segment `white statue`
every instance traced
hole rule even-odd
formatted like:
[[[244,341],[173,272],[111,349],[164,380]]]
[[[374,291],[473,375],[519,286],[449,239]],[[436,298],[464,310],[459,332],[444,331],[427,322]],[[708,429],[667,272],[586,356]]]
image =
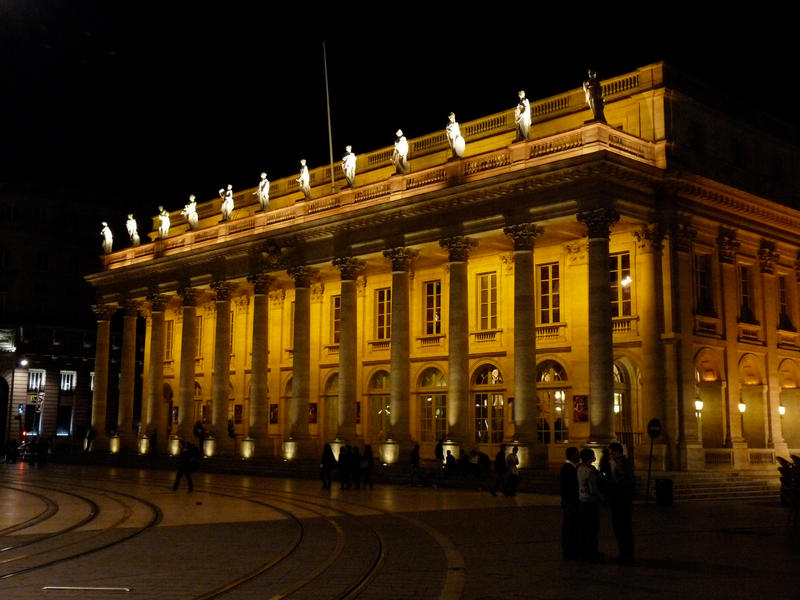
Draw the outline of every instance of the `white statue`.
[[[257,196],[262,211],[267,211],[269,208],[269,199],[270,183],[265,172],[261,172],[261,176],[257,191],[253,194]]]
[[[300,188],[304,195],[306,200],[310,200],[311,196],[310,177],[309,171],[304,158],[300,162],[301,167],[300,176],[296,180],[298,183]]]
[[[399,174],[407,173],[409,170],[408,156],[409,150],[409,146],[407,141],[403,134],[402,130],[398,129],[396,133],[395,147],[391,159],[396,168],[396,172]]]
[[[460,127],[457,121],[456,121],[454,113],[451,112],[448,118],[449,120],[446,129],[447,139],[454,157],[462,158],[465,150],[465,141],[460,131]]]
[[[517,141],[524,141],[528,139],[532,120],[530,103],[526,96],[525,91],[522,90],[518,92],[519,101],[515,111],[515,120],[517,128]]]
[[[354,180],[356,171],[357,156],[352,151],[352,147],[348,144],[346,147],[346,153],[343,157],[342,162],[342,169],[349,186],[354,188],[355,184]]]
[[[138,230],[137,223],[132,214],[128,214],[126,224],[127,231],[131,242],[131,245],[135,247],[140,244],[140,238],[138,234]]]
[[[111,253],[113,244],[113,236],[107,222],[102,222],[101,237],[102,235],[102,248],[105,254]]]
[[[221,207],[222,221],[230,221],[234,206],[234,201],[233,197],[232,184],[228,184],[227,189],[220,189],[219,194],[222,199]]]
[[[181,211],[181,215],[185,216],[190,230],[192,231],[196,230],[198,226],[199,218],[196,207],[196,196],[193,194],[189,196],[189,203],[185,205],[184,209]]]
[[[170,226],[170,218],[169,213],[162,207],[164,206],[159,206],[159,220],[160,222],[158,230],[158,234],[161,239],[167,238],[169,232]]]

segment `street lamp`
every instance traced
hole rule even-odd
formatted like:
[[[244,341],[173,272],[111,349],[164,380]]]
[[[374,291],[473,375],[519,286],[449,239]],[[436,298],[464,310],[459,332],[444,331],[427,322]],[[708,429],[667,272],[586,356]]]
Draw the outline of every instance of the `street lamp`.
[[[786,414],[786,408],[784,405],[780,404],[778,408],[779,415],[782,417]]]

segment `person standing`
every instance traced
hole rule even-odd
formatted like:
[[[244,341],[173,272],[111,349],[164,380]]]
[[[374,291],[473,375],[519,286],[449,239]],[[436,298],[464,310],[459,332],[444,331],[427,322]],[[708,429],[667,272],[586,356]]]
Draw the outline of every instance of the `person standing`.
[[[193,492],[193,483],[191,475],[196,466],[198,453],[197,448],[194,444],[185,442],[180,440],[179,464],[172,490],[176,491],[179,485],[181,478],[185,475],[187,482],[188,492]]]
[[[326,443],[323,449],[323,453],[321,459],[320,471],[323,489],[330,490],[331,486],[332,472],[335,467],[337,462],[330,444]]]
[[[374,459],[371,445],[367,444],[364,448],[364,451],[362,455],[360,468],[361,470],[362,482],[365,488],[368,486],[371,491],[373,488],[372,474],[374,466]]]
[[[564,559],[572,560],[578,558],[579,542],[578,538],[579,530],[578,524],[579,498],[579,492],[577,474],[577,469],[579,462],[579,453],[577,447],[569,447],[566,451],[566,460],[560,471],[560,484],[561,504],[563,513],[562,532],[562,554]]]
[[[490,489],[491,495],[496,496],[498,490],[504,493],[506,488],[505,482],[506,470],[506,445],[501,443],[500,448],[495,457],[494,465],[495,473],[495,479],[494,483]]]
[[[514,446],[511,453],[508,454],[506,458],[507,474],[507,487],[506,494],[509,496],[516,496],[516,490],[519,478],[519,474],[518,467],[519,463],[518,452],[518,446]]]
[[[593,464],[596,458],[594,451],[590,448],[585,448],[580,451],[580,464],[577,468],[577,475],[579,494],[579,521],[580,533],[579,556],[582,560],[590,562],[602,562],[603,556],[598,550],[599,516],[599,508],[601,500],[597,470]]]
[[[624,455],[622,445],[614,441],[608,447],[610,456],[611,468],[611,473],[609,489],[609,505],[611,512],[613,530],[618,541],[619,555],[612,561],[629,564],[634,561],[634,543],[632,525],[632,508],[635,489],[635,484],[633,470],[630,460]]]

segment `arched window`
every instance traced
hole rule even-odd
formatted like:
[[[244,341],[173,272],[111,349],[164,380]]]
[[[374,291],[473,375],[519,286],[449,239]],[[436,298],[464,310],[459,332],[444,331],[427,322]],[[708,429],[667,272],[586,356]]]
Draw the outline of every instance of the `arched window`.
[[[500,371],[495,365],[487,363],[480,366],[475,370],[472,379],[472,393],[474,405],[474,419],[475,441],[482,444],[500,444],[504,438],[504,395],[503,378]]]
[[[543,443],[565,443],[569,440],[568,429],[568,379],[567,372],[561,364],[554,360],[549,359],[541,362],[537,368],[537,397],[539,413],[539,418],[537,422],[537,436],[539,441]]]
[[[422,441],[431,442],[442,439],[446,436],[447,431],[446,426],[447,381],[443,373],[435,367],[429,367],[420,375],[418,384],[419,390],[421,426],[420,437]]]
[[[371,412],[371,431],[373,440],[384,440],[389,436],[391,421],[391,406],[389,393],[390,389],[390,375],[388,371],[380,370],[371,375],[368,385],[369,404]]]

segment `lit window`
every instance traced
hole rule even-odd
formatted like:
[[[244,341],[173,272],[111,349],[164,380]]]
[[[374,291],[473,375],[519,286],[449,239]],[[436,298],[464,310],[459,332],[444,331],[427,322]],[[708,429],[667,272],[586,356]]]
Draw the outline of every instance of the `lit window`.
[[[76,386],[77,373],[74,371],[61,371],[60,376],[60,390],[63,392],[73,392]]]
[[[235,324],[234,311],[230,311],[229,336],[229,352],[230,356],[234,356],[234,338]]]
[[[41,369],[30,369],[28,372],[28,391],[35,392],[44,391],[45,383],[45,371]]]
[[[376,290],[376,337],[380,340],[388,340],[391,336],[391,288],[383,288]]]
[[[558,263],[539,265],[539,309],[540,323],[544,324],[557,323],[561,322],[560,315],[560,282],[559,267]]]
[[[478,330],[492,330],[497,328],[497,298],[496,273],[485,273],[477,275],[478,281]]]
[[[200,315],[196,315],[196,339],[195,358],[202,358],[203,350],[203,317]]]
[[[441,280],[436,280],[424,283],[425,291],[425,300],[424,313],[425,331],[426,335],[436,335],[441,333]]]
[[[337,295],[331,298],[331,342],[334,344],[339,344],[340,340],[341,316],[341,296]]]
[[[611,297],[611,307],[612,317],[616,317],[631,316],[632,312],[631,293],[632,282],[630,264],[630,252],[622,252],[624,253],[613,254],[609,256]]]
[[[165,337],[165,345],[164,360],[169,361],[173,360],[173,338],[174,320],[166,320],[165,323],[164,333]]]

